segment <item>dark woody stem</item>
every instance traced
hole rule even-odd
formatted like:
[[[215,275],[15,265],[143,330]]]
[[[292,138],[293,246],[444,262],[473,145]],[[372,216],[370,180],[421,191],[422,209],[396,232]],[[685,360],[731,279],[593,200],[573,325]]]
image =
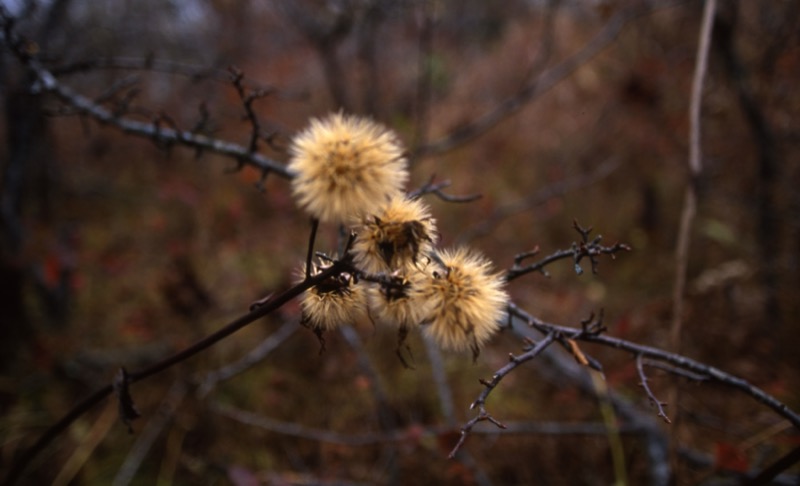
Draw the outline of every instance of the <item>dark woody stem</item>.
[[[318,228],[319,224],[319,220],[314,217],[311,221],[311,229],[309,239],[305,271],[305,279],[307,280],[310,278],[311,274],[312,259],[313,259],[316,235]]]

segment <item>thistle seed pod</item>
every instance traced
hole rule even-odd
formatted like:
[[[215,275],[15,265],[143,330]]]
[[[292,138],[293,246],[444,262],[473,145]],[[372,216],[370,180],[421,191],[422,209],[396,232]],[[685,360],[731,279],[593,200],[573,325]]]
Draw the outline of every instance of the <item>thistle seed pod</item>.
[[[359,322],[366,318],[367,297],[364,285],[355,281],[353,276],[347,273],[341,273],[332,276],[321,283],[308,289],[304,294],[300,302],[303,314],[302,323],[316,332],[323,332],[333,330],[344,324],[351,324]],[[317,275],[327,267],[326,264],[313,265],[311,275]]]
[[[434,219],[430,215],[428,207],[418,200],[411,200],[404,197],[396,197],[383,207],[379,213],[365,217],[356,230],[356,239],[353,245],[352,251],[356,265],[361,269],[369,273],[388,272],[399,270],[403,273],[414,273],[414,267],[433,250],[433,242],[438,238]]]
[[[492,273],[490,261],[477,253],[461,248],[453,251],[439,251],[436,259],[442,267],[432,272],[432,276],[423,291],[432,310],[425,321],[424,331],[442,348],[459,351],[470,349],[476,359],[481,348],[499,328],[499,323],[503,317],[508,297],[503,288],[504,282],[500,274]]]
[[[402,194],[403,187],[408,178],[404,150],[394,132],[368,119],[336,113],[321,119],[312,119],[310,126],[296,136],[293,140],[290,148],[291,158],[287,168],[293,173],[292,191],[300,207],[322,222],[347,223],[354,217],[375,212],[391,198]]]

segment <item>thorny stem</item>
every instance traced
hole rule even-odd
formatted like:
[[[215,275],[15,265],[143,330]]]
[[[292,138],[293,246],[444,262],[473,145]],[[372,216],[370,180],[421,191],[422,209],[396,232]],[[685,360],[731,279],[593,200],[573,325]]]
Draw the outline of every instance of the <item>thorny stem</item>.
[[[556,333],[549,333],[542,340],[519,356],[509,355],[509,363],[495,373],[489,381],[483,380],[479,380],[485,387],[476,400],[471,404],[470,409],[478,408],[480,412],[462,427],[460,439],[449,454],[449,458],[454,458],[456,454],[463,445],[467,437],[478,422],[485,421],[489,421],[499,428],[504,429],[505,425],[498,421],[487,412],[485,408],[485,403],[488,397],[504,377],[519,366],[524,363],[531,360],[537,356],[556,340],[557,336]]]
[[[507,271],[504,278],[509,282],[526,274],[539,271],[548,276],[544,268],[555,261],[571,257],[575,263],[575,270],[579,275],[583,271],[580,266],[580,262],[584,257],[590,260],[593,273],[597,273],[597,256],[608,255],[615,259],[616,253],[623,251],[631,251],[632,247],[623,243],[617,243],[611,246],[604,246],[600,244],[602,237],[598,236],[590,241],[588,237],[593,228],[583,228],[575,221],[572,225],[581,236],[581,241],[574,243],[569,250],[559,250],[530,265],[522,266],[522,260],[538,254],[539,248],[515,255],[513,267]]]
[[[318,228],[319,224],[319,220],[316,218],[312,218],[311,223],[311,229],[309,239],[306,262],[305,275],[306,280],[310,278],[312,269],[312,263],[314,252],[315,241]]]
[[[268,171],[289,179],[294,175],[282,164],[255,152],[251,148],[217,139],[191,131],[181,130],[175,127],[163,127],[157,122],[143,122],[122,116],[126,113],[105,108],[95,101],[77,93],[60,81],[51,71],[47,69],[31,53],[30,43],[14,30],[14,20],[4,9],[0,9],[0,25],[5,43],[21,63],[25,65],[36,78],[37,82],[31,87],[35,89],[52,94],[78,113],[89,117],[102,124],[114,127],[127,134],[148,138],[160,146],[167,147],[175,144],[193,148],[199,151],[209,151],[233,158],[240,164],[248,164],[262,171]]]
[[[639,344],[602,334],[586,333],[579,329],[552,324],[532,316],[513,303],[509,303],[508,312],[524,321],[530,326],[547,335],[554,333],[574,340],[594,343],[628,352],[635,356],[640,355],[644,358],[664,362],[693,374],[738,390],[752,397],[792,423],[796,428],[800,429],[800,415],[785,404],[758,387],[739,377],[730,374],[715,367],[701,363],[685,356],[673,353],[657,348]]]

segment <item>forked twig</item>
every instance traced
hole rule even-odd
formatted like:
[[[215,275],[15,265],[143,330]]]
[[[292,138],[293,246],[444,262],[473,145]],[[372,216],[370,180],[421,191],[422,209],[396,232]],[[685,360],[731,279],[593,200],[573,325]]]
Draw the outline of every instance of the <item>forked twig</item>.
[[[488,397],[505,376],[522,364],[533,359],[547,348],[551,344],[556,340],[557,333],[549,333],[540,341],[534,346],[518,356],[509,355],[509,363],[493,374],[492,379],[487,381],[482,379],[479,381],[485,388],[474,402],[470,406],[471,411],[477,407],[479,411],[477,415],[467,422],[461,429],[461,435],[458,441],[448,456],[452,459],[463,445],[467,437],[478,422],[487,421],[502,429],[506,426],[494,418],[485,408],[485,403]]]
[[[657,399],[649,386],[648,381],[649,381],[645,373],[643,365],[643,358],[641,354],[636,356],[636,364],[637,370],[640,380],[640,385],[647,395],[651,404],[656,407],[658,417],[662,418],[668,425],[671,421],[663,409],[667,404]]]

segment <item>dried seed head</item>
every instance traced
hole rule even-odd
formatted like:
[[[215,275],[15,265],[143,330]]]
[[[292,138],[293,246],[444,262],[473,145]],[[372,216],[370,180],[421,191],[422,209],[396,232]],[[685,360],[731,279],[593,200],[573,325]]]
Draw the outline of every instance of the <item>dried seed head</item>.
[[[408,176],[403,149],[395,134],[386,128],[368,119],[336,113],[321,119],[312,119],[310,126],[296,136],[293,140],[290,148],[291,158],[287,168],[295,175],[292,181],[292,190],[300,206],[314,217],[324,222],[341,223],[349,222],[352,217],[375,212],[392,197],[400,195]]]
[[[302,323],[316,331],[329,331],[345,324],[352,324],[362,321],[366,318],[367,297],[364,285],[356,282],[352,275],[344,272],[330,277],[321,283],[305,291],[300,303],[303,314]],[[330,265],[321,263],[317,265],[312,265],[311,275],[317,275]]]
[[[390,283],[372,285],[368,291],[368,298],[370,313],[377,322],[392,325],[405,330],[417,327],[431,311],[430,304],[423,291],[431,277],[421,271],[411,271],[407,276],[396,276],[392,278]]]
[[[436,222],[430,215],[429,208],[420,201],[408,199],[404,197],[395,197],[384,206],[378,213],[365,217],[357,229],[357,235],[352,250],[356,266],[367,272],[374,273],[400,270],[405,273],[413,273],[415,265],[433,250],[433,243],[437,238]]]
[[[462,248],[452,251],[438,251],[438,259],[444,267],[435,271],[423,292],[428,300],[432,310],[425,321],[425,332],[435,340],[442,348],[460,351],[471,349],[475,358],[482,347],[499,328],[499,322],[503,316],[508,297],[503,288],[504,282],[500,274],[492,273],[490,261],[477,253]]]

